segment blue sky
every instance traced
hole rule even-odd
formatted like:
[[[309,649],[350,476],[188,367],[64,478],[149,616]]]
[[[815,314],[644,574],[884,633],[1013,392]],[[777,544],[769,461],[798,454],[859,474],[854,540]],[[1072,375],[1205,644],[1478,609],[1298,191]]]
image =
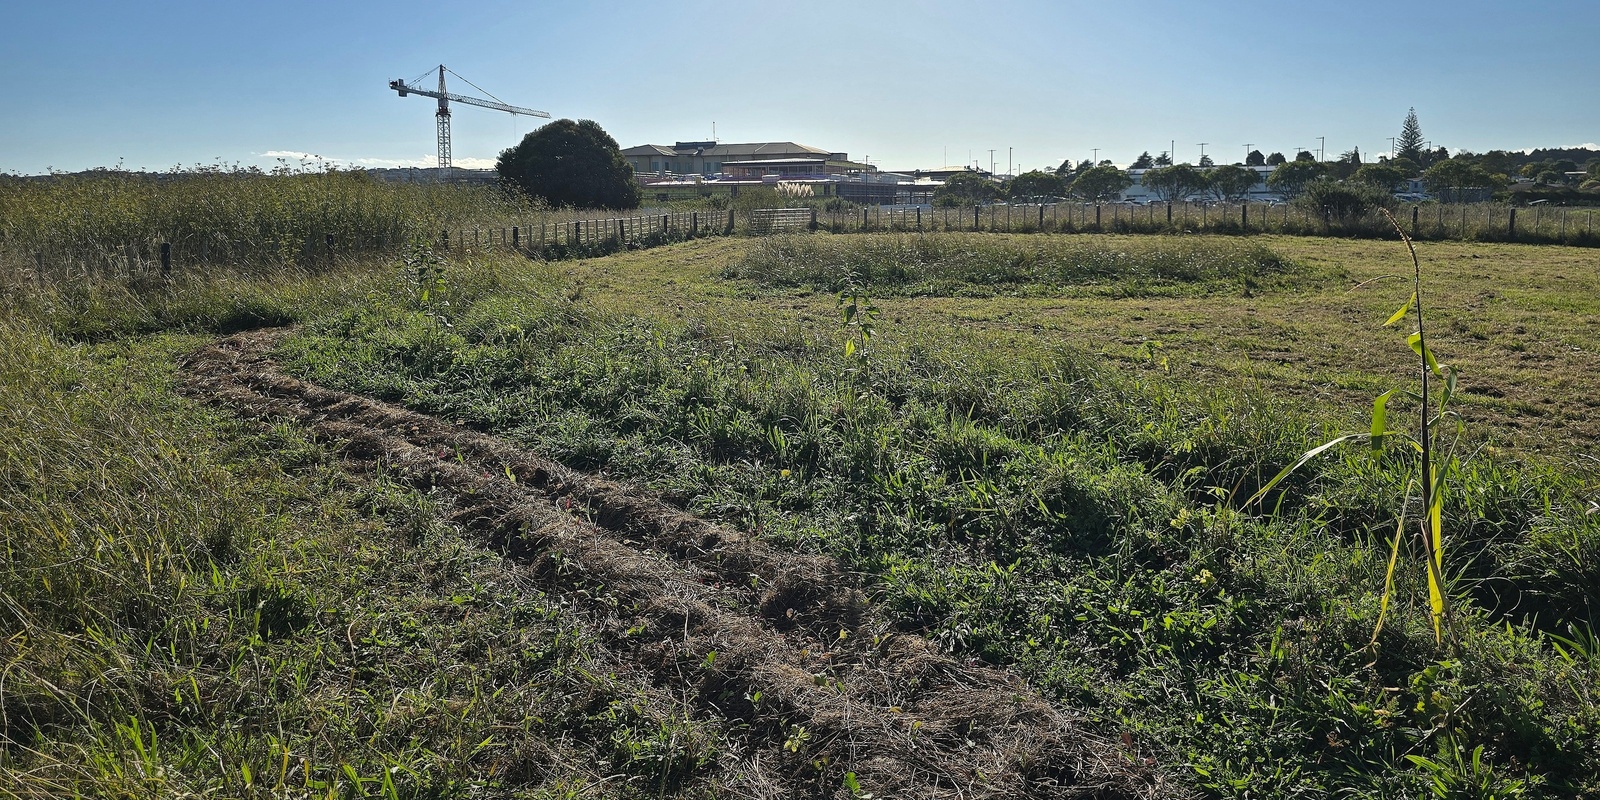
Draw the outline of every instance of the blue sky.
[[[0,69],[11,88],[0,116],[0,171],[25,174],[116,165],[145,170],[214,163],[271,166],[312,154],[350,166],[432,165],[435,151],[431,100],[397,96],[385,83],[443,64],[507,102],[602,124],[624,147],[716,136],[725,142],[787,140],[845,152],[892,170],[978,162],[1030,169],[1098,155],[1122,163],[1175,142],[1178,161],[1198,161],[1201,141],[1217,161],[1242,160],[1247,142],[1266,152],[1325,146],[1330,156],[1358,146],[1365,153],[1386,152],[1409,107],[1416,107],[1425,137],[1452,150],[1594,145],[1600,134],[1600,0],[1297,3],[1293,2],[1075,2],[723,1],[374,3],[6,2],[0,9]],[[460,106],[453,117],[456,164],[484,166],[542,121]]]

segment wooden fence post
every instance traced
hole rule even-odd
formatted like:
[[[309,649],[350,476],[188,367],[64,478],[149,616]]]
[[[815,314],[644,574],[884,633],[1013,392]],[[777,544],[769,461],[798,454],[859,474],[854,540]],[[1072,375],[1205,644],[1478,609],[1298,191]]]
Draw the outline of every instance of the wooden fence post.
[[[1508,223],[1508,239],[1512,240],[1516,240],[1516,216],[1517,210],[1514,206],[1510,208]]]
[[[691,212],[691,237],[697,235],[698,231],[698,212],[696,211]]]
[[[512,248],[520,252],[520,230],[519,226],[512,226],[511,230],[512,234]]]
[[[979,224],[979,215],[980,211],[978,206],[975,205],[973,211],[973,221],[972,230],[977,232]]]
[[[1095,206],[1095,212],[1096,221],[1095,226],[1097,232],[1102,232],[1101,209],[1101,205],[1097,204]]]
[[[1411,229],[1412,227],[1411,234],[1412,238],[1416,238],[1419,226],[1419,206],[1414,205],[1412,210]]]
[[[1241,225],[1243,233],[1248,233],[1248,201],[1246,201],[1241,203]]]
[[[1173,220],[1173,203],[1169,200],[1166,205],[1167,221],[1169,228],[1172,224]]]
[[[818,230],[818,215],[816,207],[812,207],[810,214],[810,221],[808,229],[814,231]]]
[[[167,242],[163,242],[160,246],[160,255],[161,275],[163,279],[168,279],[171,275],[171,244]]]

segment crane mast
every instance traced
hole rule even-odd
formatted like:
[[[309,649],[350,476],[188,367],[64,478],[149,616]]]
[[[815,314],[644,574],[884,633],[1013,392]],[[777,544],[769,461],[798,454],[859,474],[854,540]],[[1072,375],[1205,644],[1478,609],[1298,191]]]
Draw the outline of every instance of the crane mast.
[[[438,68],[437,92],[422,88],[419,78],[409,83],[403,79],[391,80],[388,85],[402,97],[412,94],[436,98],[438,102],[436,114],[436,131],[439,169],[448,171],[451,167],[451,148],[450,101],[521,115],[549,118],[550,113],[511,105],[505,103],[451,93],[447,91],[445,75],[446,67],[441,64]]]
[[[437,144],[438,150],[438,168],[448,171],[451,167],[451,137],[450,112],[448,104],[448,94],[446,90],[444,65],[440,64],[438,74],[438,108],[436,114]]]

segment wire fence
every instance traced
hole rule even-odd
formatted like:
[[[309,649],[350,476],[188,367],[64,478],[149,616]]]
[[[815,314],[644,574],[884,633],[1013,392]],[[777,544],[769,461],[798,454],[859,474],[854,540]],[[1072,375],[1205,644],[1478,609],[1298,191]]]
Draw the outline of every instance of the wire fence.
[[[820,211],[816,227],[836,233],[884,231],[967,231],[1017,233],[1165,233],[1270,234],[1367,238],[1397,238],[1393,225],[1377,210],[1342,215],[1286,203],[1177,202],[1145,204],[1112,203],[1002,204],[961,207],[868,207]],[[1394,212],[1406,233],[1415,239],[1508,242],[1600,247],[1596,224],[1600,209],[1533,206],[1520,208],[1492,203],[1470,204],[1433,204],[1405,207]]]
[[[594,256],[707,236],[752,235],[801,230],[840,233],[888,232],[1103,233],[1136,234],[1205,233],[1231,235],[1266,234],[1396,239],[1394,228],[1378,211],[1341,215],[1293,204],[1176,202],[1144,204],[1114,203],[998,204],[962,207],[897,206],[681,211],[586,218],[574,215],[547,215],[536,221],[480,227],[442,229],[426,244],[444,255],[510,251],[545,260]],[[226,232],[167,240],[158,237],[107,243],[0,241],[0,279],[10,285],[163,278],[203,269],[291,265],[315,270],[359,258],[399,256],[420,243],[415,232],[389,226],[357,232],[344,231],[276,241],[269,247]],[[1395,212],[1404,230],[1415,239],[1600,246],[1596,209],[1477,203],[1410,206]]]
[[[11,285],[30,283],[64,285],[102,280],[121,281],[160,279],[221,267],[244,269],[289,265],[311,270],[324,269],[355,259],[399,256],[422,244],[445,256],[492,252],[515,252],[531,257],[551,260],[600,255],[707,236],[728,235],[734,231],[734,211],[709,210],[591,218],[552,216],[537,221],[487,227],[442,228],[430,241],[400,230],[328,233],[279,242],[275,251],[264,256],[257,247],[246,252],[231,246],[227,237],[149,238],[132,241],[89,244],[47,241],[19,247],[0,240],[0,279]]]

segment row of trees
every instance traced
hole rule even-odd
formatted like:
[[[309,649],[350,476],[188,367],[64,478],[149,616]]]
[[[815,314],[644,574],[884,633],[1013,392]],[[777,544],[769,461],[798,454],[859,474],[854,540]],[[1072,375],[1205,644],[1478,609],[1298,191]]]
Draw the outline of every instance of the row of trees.
[[[1086,166],[1082,172],[1065,175],[1036,170],[1018,176],[1004,183],[998,183],[977,172],[959,173],[950,177],[934,194],[934,204],[942,206],[976,205],[1006,198],[1017,200],[1057,199],[1072,196],[1091,201],[1116,200],[1134,181],[1127,173],[1106,161],[1097,166]]]
[[[1154,158],[1146,151],[1129,168],[1143,170],[1142,183],[1164,202],[1202,196],[1230,202],[1245,198],[1256,184],[1259,173],[1249,167],[1273,166],[1265,185],[1290,199],[1302,196],[1313,188],[1326,194],[1328,183],[1392,193],[1403,189],[1411,178],[1420,177],[1428,190],[1442,200],[1458,200],[1509,186],[1516,174],[1542,185],[1600,189],[1600,157],[1587,157],[1581,175],[1576,158],[1594,151],[1564,150],[1520,152],[1494,151],[1479,155],[1463,151],[1452,156],[1446,148],[1427,148],[1414,108],[1406,116],[1392,157],[1365,164],[1357,148],[1329,161],[1319,161],[1308,151],[1299,151],[1292,161],[1277,152],[1267,155],[1252,149],[1243,164],[1217,165],[1207,156],[1197,165],[1171,163],[1167,153]],[[632,208],[639,204],[640,190],[615,140],[594,122],[562,119],[546,124],[500,155],[497,168],[506,184],[557,206]],[[1090,202],[1118,199],[1136,180],[1106,159],[1095,165],[1086,160],[1074,164],[1068,160],[1053,172],[1031,171],[1000,185],[977,173],[956,174],[934,196],[941,205],[969,205],[997,200],[1077,197]]]

